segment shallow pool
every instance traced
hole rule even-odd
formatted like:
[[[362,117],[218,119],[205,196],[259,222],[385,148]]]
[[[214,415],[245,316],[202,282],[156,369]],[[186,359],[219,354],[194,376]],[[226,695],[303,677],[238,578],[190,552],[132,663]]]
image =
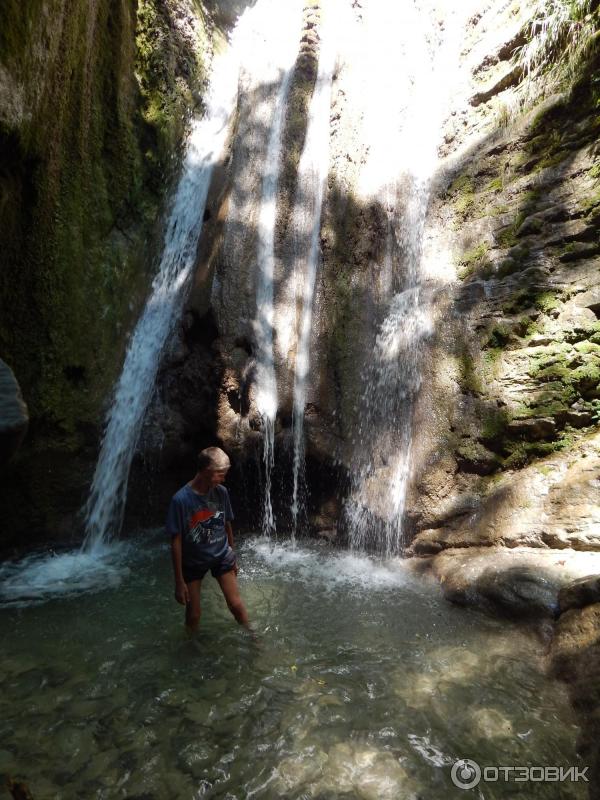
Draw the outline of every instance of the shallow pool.
[[[240,587],[260,639],[256,643],[232,621],[213,578],[205,579],[201,633],[193,640],[182,631],[183,611],[174,601],[169,549],[155,532],[128,542],[115,551],[103,580],[101,568],[91,580],[31,557],[28,569],[5,567],[0,624],[2,639],[0,718],[0,771],[26,781],[34,798],[148,798],[183,800],[194,798],[362,798],[376,800],[514,797],[518,793],[529,798],[587,797],[583,783],[485,782],[468,791],[455,787],[451,775],[455,760],[468,757],[482,765],[581,765],[573,750],[577,731],[562,685],[544,678],[541,646],[521,628],[445,603],[436,587],[415,579],[400,561],[381,563],[314,544],[292,548],[251,538],[240,545]],[[44,592],[44,576],[51,567],[60,578],[48,600]]]

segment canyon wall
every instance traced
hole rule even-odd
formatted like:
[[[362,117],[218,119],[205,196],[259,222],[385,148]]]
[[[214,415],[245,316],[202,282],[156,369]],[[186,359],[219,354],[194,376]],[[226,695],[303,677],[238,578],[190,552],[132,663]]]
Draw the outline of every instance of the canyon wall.
[[[527,9],[514,2],[476,3],[461,25],[456,76],[444,107],[424,232],[421,279],[432,330],[419,349],[421,387],[413,412],[412,475],[407,494],[402,533],[415,554],[431,554],[453,546],[500,544],[598,548],[598,523],[593,506],[598,477],[597,425],[599,421],[598,260],[597,42],[592,39],[571,85],[522,102],[527,80],[515,54],[527,41]],[[389,243],[391,227],[401,227],[407,199],[402,179],[365,188],[365,173],[373,174],[376,124],[388,125],[390,112],[373,109],[397,91],[408,99],[399,116],[411,114],[415,82],[408,49],[384,70],[374,72],[372,44],[384,34],[369,23],[369,8],[358,2],[344,4],[330,119],[330,169],[321,224],[321,261],[315,290],[310,379],[305,414],[311,528],[344,537],[343,509],[364,443],[358,434],[369,397],[369,365],[390,297],[406,271],[406,242]],[[254,402],[257,229],[261,177],[271,120],[261,109],[275,97],[276,86],[243,84],[229,160],[212,188],[194,288],[177,339],[168,351],[134,471],[134,484],[144,496],[144,512],[132,508],[132,519],[151,521],[151,498],[159,496],[158,508],[192,467],[195,449],[218,441],[234,455],[233,485],[250,526],[259,524],[261,424]],[[286,121],[278,198],[275,329],[279,396],[274,497],[282,530],[290,524],[293,368],[299,316],[298,283],[288,229],[290,208],[297,193],[296,172],[306,133],[307,110],[316,75],[323,5],[309,2],[305,10]],[[414,157],[401,135],[384,154],[391,171]],[[389,482],[387,458],[372,442],[374,485]],[[443,31],[454,22],[433,6],[425,8],[433,30]]]
[[[22,542],[37,536],[81,536],[81,523],[75,517],[89,486],[111,390],[122,363],[128,335],[139,314],[153,276],[161,238],[160,219],[175,175],[190,114],[201,105],[213,49],[236,17],[235,3],[203,4],[194,0],[76,0],[38,0],[32,3],[6,2],[0,11],[0,219],[2,242],[0,277],[0,353],[18,381],[30,415],[29,431],[18,452],[3,470],[0,500],[3,543]]]

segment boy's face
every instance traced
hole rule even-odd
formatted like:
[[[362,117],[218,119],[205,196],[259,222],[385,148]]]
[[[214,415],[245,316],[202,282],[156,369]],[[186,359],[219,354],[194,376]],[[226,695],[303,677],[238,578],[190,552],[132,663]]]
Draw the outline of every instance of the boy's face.
[[[225,481],[227,475],[228,469],[221,469],[215,470],[208,467],[205,471],[208,480],[211,487],[215,487]]]

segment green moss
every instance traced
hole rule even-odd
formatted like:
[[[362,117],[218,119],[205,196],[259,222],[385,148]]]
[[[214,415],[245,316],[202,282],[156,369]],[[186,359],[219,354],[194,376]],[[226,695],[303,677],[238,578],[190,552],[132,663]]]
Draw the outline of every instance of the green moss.
[[[465,347],[459,355],[458,359],[459,371],[459,383],[463,391],[477,395],[484,393],[484,383],[483,376],[475,360]]]
[[[600,344],[589,341],[582,341],[574,344],[574,350],[585,355],[593,355],[600,356]]]
[[[520,212],[512,223],[499,231],[496,236],[496,240],[499,246],[507,249],[517,245],[517,234],[519,229],[527,215],[525,212]]]
[[[537,163],[535,169],[536,171],[552,167],[557,165],[561,163],[570,155],[570,151],[566,150],[553,153],[542,159]]]
[[[561,303],[554,293],[550,292],[544,292],[536,296],[534,303],[534,306],[542,312],[547,313],[560,307]]]
[[[524,309],[529,308],[533,305],[535,295],[530,288],[522,288],[515,292],[513,296],[501,306],[503,315],[510,315],[518,313]]]
[[[484,348],[494,350],[500,350],[506,347],[511,337],[511,328],[504,324],[498,324],[492,328],[484,345]]]
[[[458,271],[458,275],[462,279],[467,277],[478,269],[486,267],[489,263],[487,256],[489,250],[489,246],[485,241],[477,246],[472,248],[464,253],[459,260],[460,267]]]
[[[513,469],[522,468],[537,458],[543,458],[556,452],[560,452],[568,449],[572,447],[575,441],[575,437],[571,429],[566,429],[559,433],[556,439],[552,441],[538,441],[534,442],[520,441],[507,441],[506,446],[507,456],[504,460],[504,469]]]
[[[535,395],[532,395],[532,399],[517,406],[514,411],[515,418],[520,419],[547,417],[555,417],[566,411],[577,398],[577,393],[571,385],[565,385],[559,381],[546,383],[546,391],[536,391]]]
[[[496,177],[487,183],[484,190],[488,191],[498,192],[503,190],[503,181],[501,177]]]
[[[535,308],[546,314],[561,307],[561,300],[553,292],[536,292],[534,288],[526,287],[520,289],[506,302],[502,306],[502,312],[506,315],[510,315],[518,313],[527,308]]]
[[[497,205],[493,205],[488,211],[488,216],[500,216],[508,213],[511,209],[510,205],[504,204],[499,204]]]
[[[488,408],[483,409],[481,420],[481,429],[479,438],[490,446],[497,447],[501,445],[506,435],[506,429],[511,420],[511,414],[504,408]]]
[[[537,469],[542,475],[547,476],[554,474],[555,470],[554,468],[547,465],[542,464],[537,466]]]
[[[191,111],[194,107],[194,89],[204,86],[206,78],[206,66],[203,59],[207,40],[203,27],[201,36],[196,40],[178,38],[174,7],[160,0],[139,0],[137,5],[135,70],[138,77],[142,100],[141,116],[147,126],[146,133],[150,146],[146,152],[148,167],[155,174],[165,170],[179,147]],[[157,181],[164,180],[157,175]]]
[[[599,189],[581,202],[581,206],[583,210],[586,214],[589,214],[595,210],[600,204],[600,189]]]
[[[524,315],[518,321],[516,329],[517,334],[522,337],[528,339],[540,332],[541,328],[537,321],[526,315]]]
[[[588,362],[578,367],[571,372],[570,380],[583,389],[597,387],[600,383],[600,359],[590,359]]]
[[[73,454],[96,444],[103,419],[105,402],[121,365],[127,337],[144,299],[154,267],[152,260],[156,225],[169,179],[177,165],[177,143],[184,130],[192,89],[201,86],[203,69],[196,44],[179,37],[176,20],[164,18],[175,6],[163,3],[138,2],[139,26],[134,4],[97,0],[91,37],[89,4],[75,0],[66,14],[40,13],[40,2],[19,3],[8,0],[0,10],[3,63],[26,86],[37,85],[43,68],[44,90],[28,109],[29,118],[0,127],[0,205],[3,217],[0,280],[0,352],[16,373],[29,407],[35,436],[26,441],[20,459],[23,476],[29,471],[33,493],[44,494],[34,467],[41,452]],[[170,56],[159,65],[158,51]],[[149,73],[161,66],[161,79]],[[10,510],[2,504],[4,519]],[[57,455],[56,470],[63,468]],[[156,13],[145,17],[151,6]]]
[[[575,242],[571,242],[564,245],[559,251],[559,255],[567,255],[576,251],[577,249],[577,245]]]
[[[448,194],[451,196],[456,214],[463,220],[466,218],[473,207],[475,202],[475,194],[473,178],[467,174],[462,174],[453,181],[448,190]]]

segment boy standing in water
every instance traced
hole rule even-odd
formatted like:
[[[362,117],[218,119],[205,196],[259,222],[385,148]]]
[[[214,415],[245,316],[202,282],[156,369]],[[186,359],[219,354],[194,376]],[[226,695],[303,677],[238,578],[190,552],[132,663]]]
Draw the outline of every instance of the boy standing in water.
[[[240,595],[237,583],[237,568],[231,522],[234,518],[227,489],[221,483],[225,478],[230,466],[229,458],[221,448],[211,447],[201,451],[198,457],[197,472],[193,479],[176,493],[172,499],[167,516],[166,529],[171,538],[171,547],[175,581],[175,599],[186,607],[185,622],[188,631],[193,632],[197,629],[201,614],[200,597],[201,581],[209,570],[219,583],[229,609],[239,624],[249,628],[248,615]]]

